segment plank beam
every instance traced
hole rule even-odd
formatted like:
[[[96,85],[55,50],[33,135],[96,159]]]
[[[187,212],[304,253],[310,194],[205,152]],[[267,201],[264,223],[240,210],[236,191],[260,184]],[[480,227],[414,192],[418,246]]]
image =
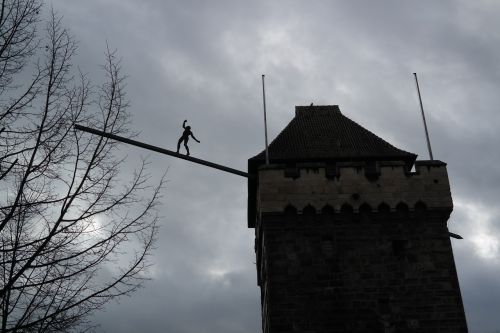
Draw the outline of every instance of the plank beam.
[[[146,149],[160,153],[178,158],[213,168],[230,173],[244,177],[249,178],[249,174],[245,172],[238,170],[214,163],[204,160],[181,154],[162,148],[127,138],[108,133],[102,131],[87,127],[75,124],[75,129],[87,132],[93,134],[105,137],[122,142],[128,144]]]

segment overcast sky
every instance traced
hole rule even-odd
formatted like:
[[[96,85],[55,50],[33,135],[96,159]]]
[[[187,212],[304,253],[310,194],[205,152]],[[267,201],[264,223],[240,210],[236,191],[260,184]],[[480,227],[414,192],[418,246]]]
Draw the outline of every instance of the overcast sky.
[[[295,105],[338,104],[344,114],[398,147],[418,154],[420,159],[428,159],[413,73],[418,73],[435,158],[447,162],[455,208],[449,223],[449,230],[465,237],[452,242],[470,333],[490,333],[500,329],[500,207],[500,153],[498,147],[500,140],[500,2],[491,0],[421,1],[284,1],[52,0],[51,4],[80,43],[75,63],[97,81],[102,77],[99,66],[103,64],[106,42],[121,55],[123,71],[128,74],[127,91],[131,101],[132,129],[139,132],[141,141],[173,149],[182,131],[181,124],[186,118],[200,144],[190,141],[191,155],[245,171],[248,159],[262,150],[264,144],[261,87],[261,74],[266,74],[269,134],[272,139],[293,118]],[[140,291],[96,314],[95,319],[105,332],[190,332],[247,333],[260,331],[260,299],[254,263],[253,230],[246,227],[247,185],[244,178],[135,148],[123,147],[123,152],[129,154],[127,168],[137,166],[138,156],[150,156],[152,177],[159,177],[166,169],[169,181],[164,192],[161,211],[163,217],[150,273],[153,279]]]

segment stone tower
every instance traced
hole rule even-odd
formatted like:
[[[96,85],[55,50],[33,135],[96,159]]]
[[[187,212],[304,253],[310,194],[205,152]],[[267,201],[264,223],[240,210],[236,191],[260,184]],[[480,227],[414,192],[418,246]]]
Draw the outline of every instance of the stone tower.
[[[261,291],[263,333],[298,332],[310,333],[351,332],[447,332],[451,333],[468,332],[447,225],[453,206],[445,162],[437,161],[415,161],[417,155],[400,150],[341,114],[338,106],[297,106],[294,118],[269,146],[270,165],[264,165],[264,152],[249,160],[249,173],[255,175],[249,182],[248,226],[255,229],[255,244],[258,283]]]

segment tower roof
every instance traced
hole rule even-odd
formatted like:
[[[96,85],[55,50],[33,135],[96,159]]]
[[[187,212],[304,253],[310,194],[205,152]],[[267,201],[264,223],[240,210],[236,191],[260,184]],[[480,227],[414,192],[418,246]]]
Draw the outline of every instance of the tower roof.
[[[403,161],[410,165],[415,161],[417,155],[397,148],[345,116],[340,111],[338,105],[328,105],[324,106],[296,106],[296,115],[292,120],[272,142],[269,146],[269,156],[272,163],[308,161],[324,161],[328,160],[339,161],[366,160],[396,160]],[[257,163],[265,160],[265,150],[249,160]]]

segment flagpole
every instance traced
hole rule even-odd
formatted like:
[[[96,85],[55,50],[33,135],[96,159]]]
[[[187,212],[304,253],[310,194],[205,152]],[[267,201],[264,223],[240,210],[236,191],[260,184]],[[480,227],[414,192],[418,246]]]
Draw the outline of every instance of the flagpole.
[[[265,76],[266,75],[262,74],[262,81],[263,101],[264,116],[265,134],[265,159],[266,165],[269,165],[269,161],[268,144],[267,125],[266,112],[266,107],[265,88]]]
[[[412,73],[414,74],[417,89],[420,105],[422,118],[423,120],[426,137],[428,150],[429,151],[430,159],[431,160],[433,160],[433,156],[430,142],[427,125],[422,102],[421,95],[418,82],[417,75],[416,73]]]

